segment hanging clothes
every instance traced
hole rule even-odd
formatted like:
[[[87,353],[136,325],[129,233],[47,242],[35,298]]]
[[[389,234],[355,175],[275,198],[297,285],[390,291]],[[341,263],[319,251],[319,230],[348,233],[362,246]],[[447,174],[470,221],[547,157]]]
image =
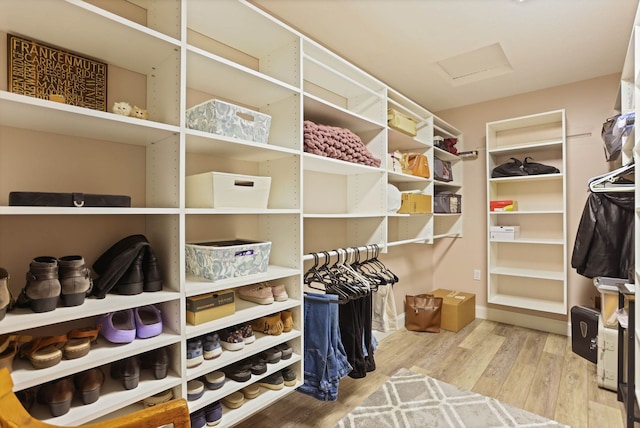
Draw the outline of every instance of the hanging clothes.
[[[595,193],[591,192],[588,198],[578,228],[571,261],[571,265],[581,275],[589,278],[600,277],[628,278],[635,266],[634,249],[634,192],[605,192]]]

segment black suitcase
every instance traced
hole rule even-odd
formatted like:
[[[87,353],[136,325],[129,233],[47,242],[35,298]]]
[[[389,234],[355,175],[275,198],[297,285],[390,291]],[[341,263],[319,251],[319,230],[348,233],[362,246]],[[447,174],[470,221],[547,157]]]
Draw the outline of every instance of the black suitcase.
[[[598,323],[600,312],[595,308],[583,306],[573,306],[571,309],[571,330],[572,350],[573,352],[594,363],[597,363],[597,345]]]

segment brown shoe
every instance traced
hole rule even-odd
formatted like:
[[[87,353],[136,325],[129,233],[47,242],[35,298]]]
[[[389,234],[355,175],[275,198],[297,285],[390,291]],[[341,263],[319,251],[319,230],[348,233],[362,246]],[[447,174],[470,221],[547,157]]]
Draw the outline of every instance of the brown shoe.
[[[76,389],[79,393],[82,401],[85,405],[93,403],[98,400],[100,394],[100,390],[105,378],[103,371],[99,368],[94,368],[77,374],[74,378],[74,384]]]
[[[48,405],[51,415],[54,417],[60,416],[66,414],[70,409],[71,403],[74,393],[74,385],[71,379],[67,378],[62,379],[42,385],[38,391],[37,396],[37,401],[42,404]]]
[[[256,320],[252,321],[251,325],[253,330],[259,332],[266,334],[273,335],[279,335],[283,332],[284,326],[281,317],[280,313],[276,313],[268,316],[262,317]]]
[[[291,311],[289,310],[283,310],[280,314],[283,325],[283,332],[290,332],[293,328],[294,323],[293,322],[293,316]]]
[[[30,263],[30,269],[27,273],[27,282],[18,299],[17,305],[23,307],[30,307],[33,312],[47,312],[55,309],[61,292],[61,288],[58,273],[58,263],[56,258],[47,256],[37,257]]]
[[[14,302],[9,289],[9,274],[7,270],[3,268],[0,268],[0,321],[4,318],[7,312],[11,310]]]
[[[92,286],[92,281],[89,269],[87,268],[83,257],[78,255],[70,255],[58,259],[59,273],[59,277],[61,288],[61,299],[63,304],[68,307],[73,306],[77,306],[83,304],[86,296],[91,292]]]

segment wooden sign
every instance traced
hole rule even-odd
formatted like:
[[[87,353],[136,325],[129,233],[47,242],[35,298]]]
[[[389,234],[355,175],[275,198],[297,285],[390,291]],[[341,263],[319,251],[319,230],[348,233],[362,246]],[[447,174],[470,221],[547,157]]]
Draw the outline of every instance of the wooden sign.
[[[46,99],[58,101],[77,106],[106,111],[107,77],[107,64],[31,40],[8,34],[8,86],[10,92]]]

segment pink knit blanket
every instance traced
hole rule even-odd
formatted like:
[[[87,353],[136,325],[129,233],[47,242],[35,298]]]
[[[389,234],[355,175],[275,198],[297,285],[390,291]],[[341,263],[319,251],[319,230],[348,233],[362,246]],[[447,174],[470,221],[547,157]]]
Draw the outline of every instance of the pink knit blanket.
[[[318,124],[305,119],[303,128],[304,140],[304,151],[309,153],[341,160],[354,163],[377,167],[381,166],[381,160],[374,157],[364,144],[358,135],[347,129],[333,126]]]

